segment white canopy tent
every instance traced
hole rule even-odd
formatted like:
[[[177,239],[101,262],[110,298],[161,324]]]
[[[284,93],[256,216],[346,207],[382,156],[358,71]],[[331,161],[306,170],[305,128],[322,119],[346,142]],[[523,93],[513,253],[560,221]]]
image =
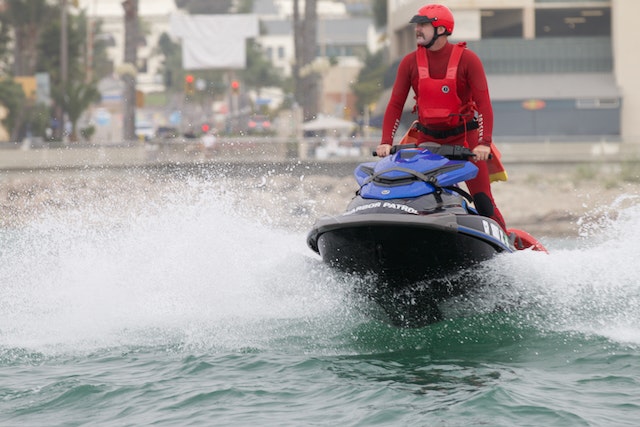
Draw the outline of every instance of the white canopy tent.
[[[317,118],[304,123],[303,122],[302,129],[305,131],[325,131],[329,130],[340,131],[349,131],[358,125],[354,122],[335,117],[329,116],[319,115]]]

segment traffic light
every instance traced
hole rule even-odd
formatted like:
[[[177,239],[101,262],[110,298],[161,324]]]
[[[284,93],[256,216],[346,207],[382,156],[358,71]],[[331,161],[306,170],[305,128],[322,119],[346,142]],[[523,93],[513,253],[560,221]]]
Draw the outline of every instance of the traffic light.
[[[187,95],[192,95],[194,92],[194,76],[190,74],[189,74],[185,76],[185,85],[184,90]]]
[[[231,89],[234,95],[239,93],[240,86],[240,84],[237,80],[233,80],[231,83]]]

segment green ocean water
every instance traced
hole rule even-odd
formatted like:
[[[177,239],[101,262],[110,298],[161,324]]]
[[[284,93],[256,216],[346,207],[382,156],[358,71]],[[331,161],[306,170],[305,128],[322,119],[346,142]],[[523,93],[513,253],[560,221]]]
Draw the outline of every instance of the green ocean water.
[[[609,339],[575,333],[544,332],[515,324],[522,322],[508,316],[478,316],[470,319],[451,321],[418,330],[402,331],[374,322],[355,322],[332,333],[319,322],[274,321],[251,326],[243,335],[260,333],[264,338],[224,348],[213,343],[195,345],[184,343],[116,346],[55,355],[15,348],[3,348],[1,357],[0,418],[1,425],[255,425],[446,426],[482,425],[501,426],[635,426],[640,405],[638,394],[640,362],[636,346],[616,343]]]
[[[284,227],[272,217],[260,216],[237,199],[243,191],[188,182],[158,198],[123,192],[62,206],[53,204],[21,223],[4,221],[0,236],[0,426],[10,426],[456,426],[637,426],[640,421],[640,284],[637,267],[640,208],[629,203],[614,216],[586,226],[582,238],[566,240],[543,239],[551,254],[526,252],[501,256],[476,268],[485,286],[444,306],[445,321],[422,328],[402,329],[390,325],[378,307],[351,291],[359,280],[330,271],[305,245],[305,227]],[[292,219],[301,216],[290,199]]]

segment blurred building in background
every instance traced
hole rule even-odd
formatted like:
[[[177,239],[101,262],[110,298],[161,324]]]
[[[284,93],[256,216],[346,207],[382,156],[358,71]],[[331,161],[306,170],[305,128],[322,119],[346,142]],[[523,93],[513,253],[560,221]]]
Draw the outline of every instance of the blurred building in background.
[[[351,88],[364,64],[362,60],[368,53],[372,53],[381,48],[379,38],[370,15],[355,7],[363,4],[337,1],[318,1],[317,46],[318,63],[314,64],[321,77],[321,96],[319,110],[321,114],[351,119],[355,118],[355,100]],[[268,59],[286,76],[291,76],[295,56],[293,34],[292,2],[280,0],[254,0],[254,11],[260,18],[263,31],[257,39]],[[362,14],[352,14],[353,9]],[[303,14],[303,2],[301,2],[301,14]],[[321,61],[328,58],[332,61]]]
[[[439,2],[451,8],[457,20],[452,41],[465,41],[481,58],[486,68],[495,112],[495,139],[514,141],[575,140],[640,141],[640,131],[634,125],[634,118],[640,111],[640,82],[636,77],[640,59],[635,53],[635,35],[639,34],[634,21],[640,12],[640,1],[632,0],[448,0]],[[320,0],[318,4],[318,57],[326,60],[318,63],[322,89],[320,113],[354,119],[354,99],[351,88],[363,66],[362,54],[380,49],[382,37],[377,32],[361,1],[342,1]],[[162,58],[155,50],[160,34],[169,32],[171,14],[178,13],[174,0],[140,0],[139,13],[143,27],[144,43],[138,48],[138,90],[147,93],[164,90],[160,69]],[[257,39],[266,57],[286,76],[290,75],[294,56],[292,21],[292,0],[255,0],[253,12],[259,17],[261,31]],[[387,0],[388,17],[385,46],[389,50],[390,68],[396,67],[401,57],[415,48],[414,26],[408,20],[430,0]],[[78,0],[89,16],[102,19],[104,36],[114,39],[110,52],[116,70],[123,61],[123,12],[120,0]],[[388,86],[372,114],[380,121],[390,90]],[[412,109],[413,98],[409,95],[406,110]],[[407,114],[403,121],[407,124],[414,119]],[[117,91],[112,91],[109,96],[117,98]],[[278,98],[275,93],[268,98]]]
[[[317,64],[320,71],[322,91],[320,113],[353,119],[355,115],[355,98],[351,89],[363,65],[362,59],[366,54],[379,48],[378,38],[366,2],[362,0],[339,1],[333,0],[318,0],[318,57],[332,61],[321,61]],[[139,13],[141,24],[141,43],[138,49],[138,60],[137,89],[145,94],[165,91],[161,68],[163,57],[156,49],[160,36],[164,33],[172,35],[171,26],[172,18],[185,12],[177,9],[174,0],[139,0]],[[267,59],[286,77],[290,76],[295,54],[292,23],[293,5],[292,0],[253,0],[253,13],[260,18],[260,34],[256,39]],[[117,70],[123,65],[124,38],[122,0],[79,0],[79,8],[86,10],[90,19],[101,20],[103,36],[112,40],[109,54],[116,72],[113,79],[102,83],[101,87],[111,88],[104,99],[110,111],[100,110],[100,123],[118,123],[118,112],[113,110],[119,101]],[[285,96],[280,88],[262,88],[262,98],[271,101],[270,108],[277,108]],[[166,120],[159,117],[147,107],[140,115],[146,121],[156,121],[161,126]],[[110,131],[107,135],[111,138],[118,136]],[[105,119],[109,113],[114,120]],[[301,11],[304,12],[304,2],[301,2]],[[227,106],[225,110],[231,110],[231,106]]]
[[[139,14],[142,24],[140,32],[140,42],[138,46],[138,60],[137,89],[145,93],[165,90],[162,76],[159,72],[163,58],[157,51],[158,41],[161,35],[169,32],[171,14],[177,11],[175,0],[139,0]],[[118,70],[124,62],[124,12],[121,0],[78,0],[78,7],[85,10],[90,21],[101,20],[102,33],[96,36],[109,39],[111,45],[108,49],[109,57],[113,62],[114,70]]]
[[[640,112],[640,83],[636,77],[640,60],[634,52],[635,36],[639,34],[636,21],[640,11],[640,1],[613,0],[449,0],[439,2],[453,10],[456,23],[451,41],[465,41],[482,59],[487,73],[495,114],[494,136],[498,139],[519,140],[599,140],[640,142],[640,130],[634,126],[634,119]],[[388,29],[391,57],[395,67],[403,55],[416,48],[414,25],[408,23],[412,16],[429,0],[388,0]]]

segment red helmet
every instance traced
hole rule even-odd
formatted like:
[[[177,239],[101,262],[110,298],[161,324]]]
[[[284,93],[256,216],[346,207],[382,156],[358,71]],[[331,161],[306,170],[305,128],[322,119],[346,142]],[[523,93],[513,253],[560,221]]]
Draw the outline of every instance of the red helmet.
[[[454,18],[450,9],[444,5],[436,4],[429,4],[419,9],[418,13],[410,21],[410,23],[426,23],[430,22],[435,27],[443,26],[448,34],[452,34],[454,26]]]

